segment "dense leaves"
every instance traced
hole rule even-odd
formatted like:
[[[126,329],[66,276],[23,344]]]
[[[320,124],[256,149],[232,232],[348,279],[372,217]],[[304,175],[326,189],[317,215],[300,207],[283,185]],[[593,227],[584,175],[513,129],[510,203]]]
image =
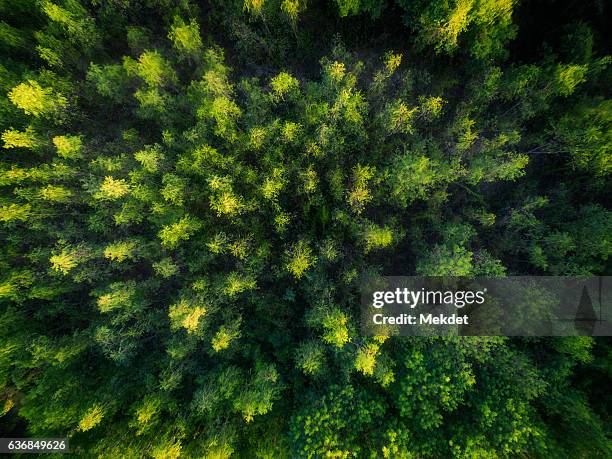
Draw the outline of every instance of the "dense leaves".
[[[612,220],[609,205],[611,159],[608,38],[594,7],[582,7],[570,21],[560,13],[548,20],[562,36],[545,42],[525,17],[542,16],[541,7],[509,1],[261,1],[205,2],[0,1],[0,136],[0,414],[3,436],[69,436],[76,454],[101,457],[610,457],[610,343],[604,338],[365,338],[359,331],[359,284],[372,273],[395,275],[610,275]]]

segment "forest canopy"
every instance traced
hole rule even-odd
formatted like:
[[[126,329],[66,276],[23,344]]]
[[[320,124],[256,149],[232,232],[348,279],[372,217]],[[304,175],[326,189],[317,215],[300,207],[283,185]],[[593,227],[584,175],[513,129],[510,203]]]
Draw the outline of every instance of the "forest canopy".
[[[359,284],[370,275],[477,276],[610,276],[612,121],[609,4],[597,1],[469,0],[209,0],[0,0],[0,432],[3,437],[69,437],[71,451],[84,457],[339,458],[611,457],[612,346],[608,337],[364,337],[359,328]]]

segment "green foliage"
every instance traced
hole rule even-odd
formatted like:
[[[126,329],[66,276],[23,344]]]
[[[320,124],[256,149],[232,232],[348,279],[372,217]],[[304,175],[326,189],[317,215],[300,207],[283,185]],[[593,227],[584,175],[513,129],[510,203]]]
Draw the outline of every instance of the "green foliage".
[[[341,17],[358,14],[363,11],[368,13],[375,18],[379,16],[386,4],[386,0],[335,0],[338,8],[338,12]]]
[[[50,258],[51,265],[53,270],[60,272],[63,274],[68,274],[70,270],[77,266],[78,260],[76,254],[70,252],[64,249],[61,252],[54,255]]]
[[[170,29],[168,37],[173,43],[174,46],[181,54],[191,58],[198,58],[202,50],[202,42],[198,23],[192,19],[188,25],[179,17],[175,17],[173,24]]]
[[[367,393],[366,389],[356,388],[349,384],[341,388],[337,386],[332,386],[319,398],[315,398],[314,393],[304,404],[303,408],[292,417],[290,435],[292,442],[295,446],[294,455],[298,457],[341,457],[360,456],[374,451],[363,450],[359,445],[359,437],[365,433],[369,426],[381,422],[385,412],[383,403],[378,399]]]
[[[105,176],[99,187],[99,191],[95,195],[96,198],[102,200],[115,200],[121,198],[129,193],[129,186],[127,182],[123,179],[116,179],[111,176]]]
[[[58,155],[61,157],[69,159],[72,158],[79,158],[82,147],[82,142],[81,137],[77,136],[55,136],[52,140],[56,148]]]
[[[316,258],[313,254],[312,250],[305,241],[300,241],[294,245],[294,246],[287,250],[286,254],[287,258],[287,262],[286,269],[296,278],[301,278],[309,268],[310,268],[316,263]]]
[[[52,89],[48,87],[44,88],[37,82],[33,80],[28,80],[27,83],[22,83],[16,86],[9,92],[8,96],[12,103],[21,109],[27,114],[36,117],[43,115],[48,115],[58,111],[65,107],[67,102],[65,96],[54,94]]]
[[[149,87],[158,87],[172,84],[176,79],[176,74],[170,65],[162,56],[158,51],[145,51],[139,57],[137,62],[127,56],[124,60],[123,65],[127,72],[137,76],[143,80]]]
[[[379,249],[384,248],[389,246],[393,243],[394,239],[393,233],[391,229],[386,227],[382,228],[375,226],[371,226],[366,229],[364,237],[365,241],[365,251],[368,252],[374,249]]]
[[[307,375],[317,375],[324,369],[325,361],[325,348],[319,343],[315,341],[308,341],[301,344],[297,349],[295,358],[297,367],[303,371]]]
[[[272,89],[275,96],[282,99],[286,97],[299,91],[299,83],[294,77],[289,74],[285,72],[281,72],[271,80],[270,85]]]
[[[516,26],[511,19],[516,2],[512,0],[459,0],[447,2],[409,2],[402,0],[397,2],[402,7],[406,9],[405,21],[410,26],[415,28],[419,33],[418,43],[422,46],[433,46],[436,51],[451,54],[456,52],[461,48],[461,44],[465,42],[464,49],[478,59],[486,59],[499,56],[505,53],[504,45],[516,35]]]
[[[162,245],[167,246],[171,248],[177,246],[180,241],[186,241],[199,229],[201,225],[199,221],[193,217],[186,215],[175,223],[164,226],[159,233],[159,237],[161,240]]]
[[[96,405],[89,410],[79,422],[78,426],[78,430],[83,431],[87,431],[92,429],[102,421],[103,417],[103,411],[101,407]]]
[[[104,2],[6,0],[0,3],[0,241],[0,430],[8,437],[70,437],[71,450],[79,457],[439,458],[498,457],[610,457],[610,345],[605,339],[585,337],[541,338],[363,336],[360,326],[359,286],[370,275],[484,276],[609,274],[612,226],[609,203],[611,151],[606,8],[596,13],[593,5],[482,0],[430,1],[339,0],[328,2],[293,0]],[[535,298],[544,313],[548,298]]]
[[[48,185],[40,190],[40,194],[42,198],[51,201],[60,203],[64,203],[68,202],[73,195],[72,191],[61,186]]]
[[[113,243],[107,246],[104,250],[104,257],[109,259],[115,261],[121,262],[127,259],[133,259],[135,255],[134,251],[136,247],[136,243],[132,241],[118,241],[120,242]]]
[[[19,131],[14,129],[10,129],[3,132],[1,138],[4,143],[3,147],[7,149],[14,148],[22,148],[33,149],[38,146],[40,142],[32,128],[28,127],[25,131]]]
[[[611,127],[612,121],[612,101],[607,100],[603,101],[595,101],[590,105],[580,105],[571,113],[561,118],[555,128],[556,139],[559,143],[561,148],[566,149],[571,154],[573,163],[578,167],[592,172],[597,176],[607,175],[612,172],[612,131]]]

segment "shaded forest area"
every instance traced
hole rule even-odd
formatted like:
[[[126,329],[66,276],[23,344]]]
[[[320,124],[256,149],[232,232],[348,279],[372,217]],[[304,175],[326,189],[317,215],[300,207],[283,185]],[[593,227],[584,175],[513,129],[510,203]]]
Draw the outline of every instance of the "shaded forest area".
[[[359,285],[371,275],[477,276],[547,275],[576,276],[611,275],[612,102],[610,98],[610,3],[606,1],[462,0],[210,0],[0,0],[0,433],[2,437],[69,437],[71,451],[83,457],[405,458],[610,457],[612,349],[610,338],[367,337],[360,334]]]

